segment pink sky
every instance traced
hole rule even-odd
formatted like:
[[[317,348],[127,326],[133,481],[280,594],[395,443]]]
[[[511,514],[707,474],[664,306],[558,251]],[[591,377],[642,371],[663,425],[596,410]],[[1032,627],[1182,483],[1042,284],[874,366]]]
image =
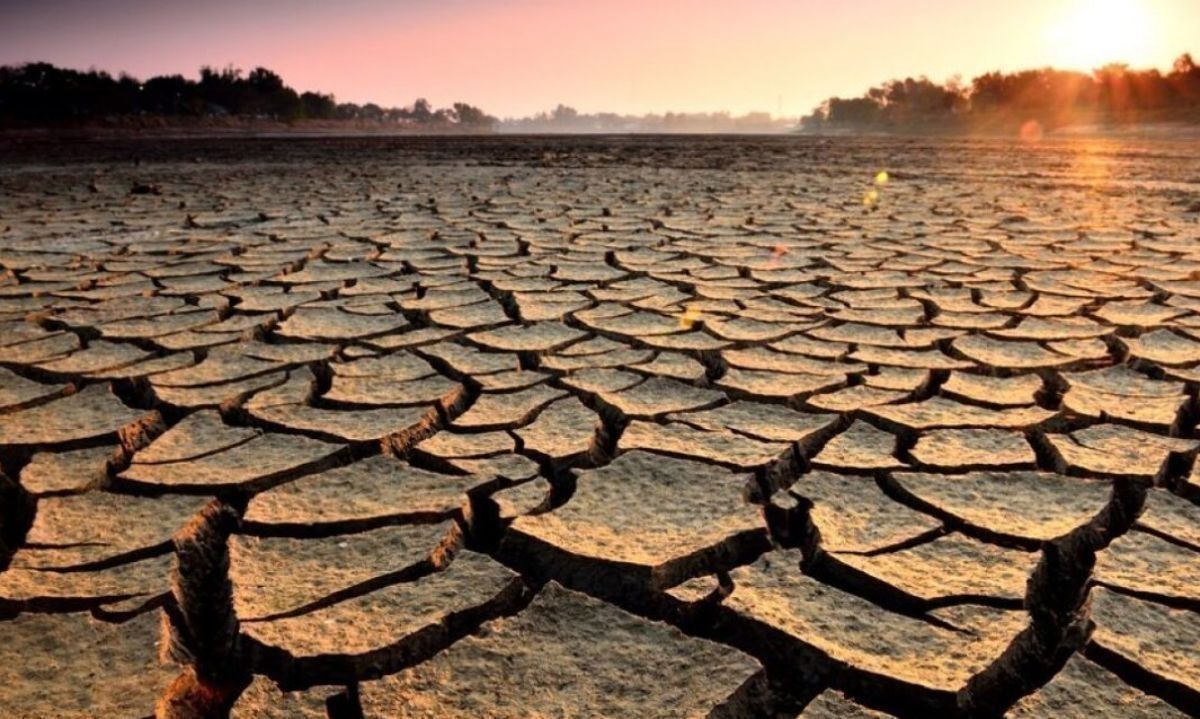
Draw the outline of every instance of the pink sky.
[[[0,0],[0,64],[42,59],[66,66],[126,71],[140,77],[175,72],[193,76],[202,64],[271,67],[296,89],[332,92],[341,100],[402,106],[423,95],[439,106],[463,99],[500,116],[523,115],[565,103],[584,111],[648,112],[729,110],[737,113],[760,110],[798,116],[831,94],[858,95],[870,85],[897,76],[926,74],[935,79],[1046,65],[1087,69],[1099,58],[1165,68],[1184,50],[1200,51],[1200,0],[853,0],[608,0],[604,2],[549,0],[269,0],[258,2],[227,0]]]

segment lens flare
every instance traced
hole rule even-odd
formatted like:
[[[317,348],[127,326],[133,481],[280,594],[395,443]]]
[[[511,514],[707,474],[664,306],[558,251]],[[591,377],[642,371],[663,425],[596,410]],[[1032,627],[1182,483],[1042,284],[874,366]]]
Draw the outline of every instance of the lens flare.
[[[679,318],[679,325],[682,330],[691,330],[702,318],[702,313],[694,308],[689,306]]]
[[[1019,137],[1022,142],[1033,143],[1040,142],[1044,137],[1044,129],[1041,123],[1036,120],[1029,120],[1022,124],[1019,130]]]

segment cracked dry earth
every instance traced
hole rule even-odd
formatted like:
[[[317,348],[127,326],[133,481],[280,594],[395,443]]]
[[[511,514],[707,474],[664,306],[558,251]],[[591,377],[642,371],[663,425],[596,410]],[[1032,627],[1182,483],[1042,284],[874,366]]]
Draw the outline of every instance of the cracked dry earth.
[[[768,139],[461,139],[274,139],[2,146],[0,153],[0,715],[7,717],[909,717],[1176,717],[1200,714],[1200,467],[1195,469],[1200,353],[1200,147],[1074,140],[1028,148],[1000,142]]]

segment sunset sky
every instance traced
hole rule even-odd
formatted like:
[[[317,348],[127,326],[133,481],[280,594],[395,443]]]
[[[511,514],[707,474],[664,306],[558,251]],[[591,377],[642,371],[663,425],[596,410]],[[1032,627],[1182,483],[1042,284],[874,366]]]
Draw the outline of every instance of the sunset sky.
[[[1184,51],[1200,52],[1200,0],[853,0],[603,0],[261,0],[0,0],[0,64],[42,60],[69,67],[125,71],[140,77],[171,72],[194,76],[201,65],[272,68],[296,89],[334,92],[339,100],[404,106],[420,95],[440,105],[463,99],[500,116],[524,115],[565,103],[584,111],[646,112],[731,110],[802,115],[828,95],[857,95],[873,84],[897,76],[925,74],[935,79],[1047,65],[1084,70],[1114,60],[1166,69]]]

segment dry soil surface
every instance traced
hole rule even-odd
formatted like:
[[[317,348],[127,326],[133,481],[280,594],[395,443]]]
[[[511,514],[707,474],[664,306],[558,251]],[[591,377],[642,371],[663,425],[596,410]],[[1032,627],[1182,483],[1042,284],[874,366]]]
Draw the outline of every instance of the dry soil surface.
[[[1195,470],[1200,379],[1200,147],[1183,143],[1069,140],[1036,145],[928,138],[289,138],[0,143],[0,716],[9,717],[602,717],[1176,717],[1200,714],[1200,469]]]

